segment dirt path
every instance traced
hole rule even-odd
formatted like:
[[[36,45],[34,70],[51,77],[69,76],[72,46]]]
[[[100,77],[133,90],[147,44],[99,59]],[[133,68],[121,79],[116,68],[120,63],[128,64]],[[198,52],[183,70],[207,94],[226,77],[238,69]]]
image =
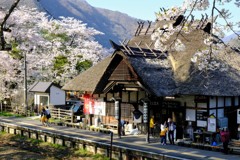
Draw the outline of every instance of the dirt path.
[[[93,155],[88,152],[82,150],[78,150],[78,151],[65,147],[52,144],[31,139],[27,139],[26,137],[22,137],[14,135],[4,133],[0,133],[0,159],[3,160],[13,160],[11,159],[18,160],[42,160],[40,159],[49,160],[101,160],[105,159],[105,160],[109,159],[98,155]]]

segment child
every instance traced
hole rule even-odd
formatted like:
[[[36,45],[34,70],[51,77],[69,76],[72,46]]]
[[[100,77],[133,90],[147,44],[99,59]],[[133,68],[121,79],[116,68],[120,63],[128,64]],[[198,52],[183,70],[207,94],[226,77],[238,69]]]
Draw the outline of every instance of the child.
[[[166,126],[166,122],[163,123],[165,124],[161,124],[161,129],[160,133],[161,143],[162,145],[166,145],[166,134],[168,130],[168,128]]]

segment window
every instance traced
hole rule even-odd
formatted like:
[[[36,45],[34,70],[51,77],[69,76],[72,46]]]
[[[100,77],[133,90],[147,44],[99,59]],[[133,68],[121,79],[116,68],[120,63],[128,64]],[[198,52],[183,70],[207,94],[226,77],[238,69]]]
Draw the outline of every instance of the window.
[[[42,104],[44,106],[48,105],[48,96],[40,96],[40,104]]]

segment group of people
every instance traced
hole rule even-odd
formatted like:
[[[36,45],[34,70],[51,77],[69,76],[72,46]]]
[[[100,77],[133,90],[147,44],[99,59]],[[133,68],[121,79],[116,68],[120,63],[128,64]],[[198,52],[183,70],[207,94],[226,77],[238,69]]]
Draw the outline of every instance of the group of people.
[[[45,107],[42,108],[40,119],[40,122],[42,122],[42,125],[45,126],[50,126],[49,123],[49,119],[51,118],[51,114],[49,109],[47,105],[45,109]]]
[[[169,117],[167,122],[165,121],[162,125],[161,123],[160,137],[160,141],[162,145],[166,145],[166,140],[168,134],[168,139],[170,144],[174,144],[174,131],[176,128],[176,124],[172,121],[171,117],[170,119]],[[223,128],[220,131],[221,142],[223,143],[223,152],[226,154],[228,154],[228,146],[230,139],[230,133],[227,127]],[[154,128],[156,124],[154,120],[154,116],[151,116],[149,127],[150,127],[150,133],[152,136],[154,132]]]
[[[168,134],[168,137],[170,144],[174,144],[174,130],[176,129],[176,125],[172,120],[171,118],[168,118],[168,121],[161,124],[161,129],[159,134],[160,134],[161,143],[162,145],[166,145],[166,138]],[[154,129],[154,128],[156,124],[154,120],[154,116],[152,116],[150,120],[150,134],[153,135]]]

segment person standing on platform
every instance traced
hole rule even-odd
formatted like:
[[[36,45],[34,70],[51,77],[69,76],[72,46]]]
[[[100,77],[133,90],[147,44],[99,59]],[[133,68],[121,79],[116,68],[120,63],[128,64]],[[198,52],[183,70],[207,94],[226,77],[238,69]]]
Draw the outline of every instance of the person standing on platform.
[[[40,123],[41,121],[43,126],[47,126],[46,121],[47,123],[46,111],[44,107],[43,106],[40,119]]]
[[[51,118],[51,114],[49,109],[47,105],[45,110],[46,114],[46,119],[47,117],[46,121],[46,125],[49,126],[49,119]]]
[[[153,134],[155,122],[154,117],[154,115],[152,115],[150,121],[149,128],[150,126],[150,135],[153,136],[154,132]]]
[[[163,125],[162,123],[161,125],[161,129],[160,133],[161,143],[162,145],[166,145],[166,134],[168,130],[166,123],[166,120]]]
[[[223,129],[221,132],[220,130],[221,140],[223,143],[223,152],[226,154],[228,154],[228,146],[230,138],[230,134],[227,127],[223,128]]]
[[[125,127],[126,121],[125,120],[121,120],[121,135],[124,136],[125,136]]]
[[[172,120],[171,118],[168,118],[167,126],[168,128],[168,137],[170,144],[174,144],[174,130],[176,129],[176,125],[175,124]]]

